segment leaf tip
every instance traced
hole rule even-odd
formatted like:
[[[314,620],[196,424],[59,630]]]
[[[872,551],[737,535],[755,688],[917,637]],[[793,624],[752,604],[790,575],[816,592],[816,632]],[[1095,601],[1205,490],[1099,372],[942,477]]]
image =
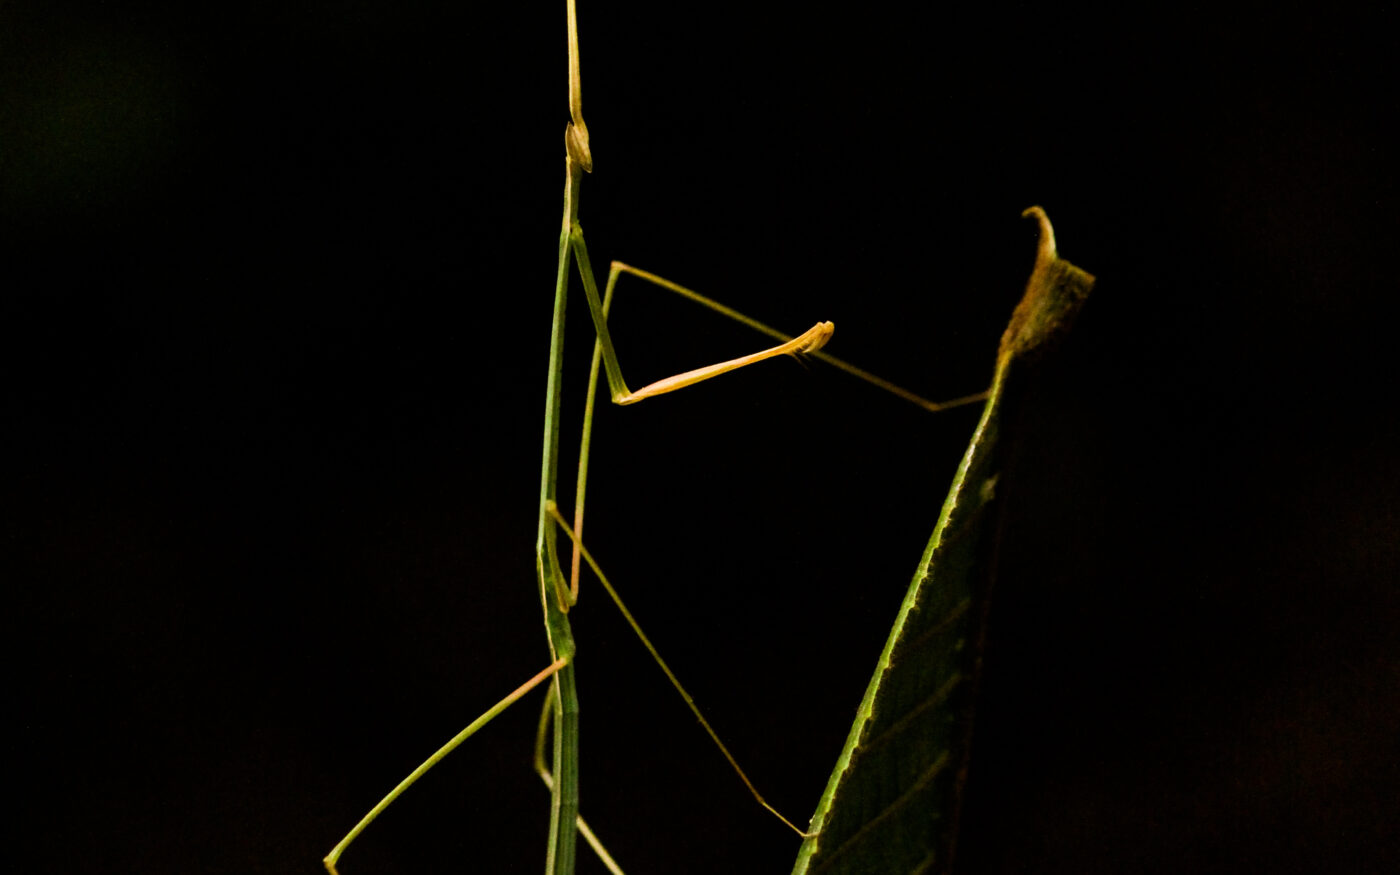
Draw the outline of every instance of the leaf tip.
[[[1033,205],[1022,213],[1023,217],[1036,219],[1039,225],[1040,237],[1035,264],[1022,299],[1015,310],[1003,336],[998,356],[999,363],[1040,349],[1065,330],[1087,298],[1095,282],[1095,277],[1059,257],[1052,224],[1043,208]]]

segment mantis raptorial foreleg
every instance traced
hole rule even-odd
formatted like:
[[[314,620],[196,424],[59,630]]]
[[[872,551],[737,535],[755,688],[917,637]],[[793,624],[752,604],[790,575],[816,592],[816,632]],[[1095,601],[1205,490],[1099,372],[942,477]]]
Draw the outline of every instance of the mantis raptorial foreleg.
[[[938,412],[985,401],[986,391],[941,402],[934,402],[821,350],[834,328],[830,322],[819,323],[802,336],[794,338],[700,293],[655,274],[618,261],[612,261],[600,310],[605,321],[610,315],[617,284],[622,275],[632,275],[781,342],[778,346],[745,358],[758,360],[780,354],[812,357],[931,412]],[[581,561],[579,546],[582,540],[588,465],[594,407],[600,370],[604,355],[604,345],[600,337],[595,343],[587,394],[575,495],[573,535],[574,545],[571,565],[570,590],[576,597]],[[662,380],[634,394],[638,395],[669,381]],[[811,343],[816,336],[821,338],[819,343]]]
[[[806,332],[779,345],[748,355],[684,372],[652,383],[635,392],[628,389],[623,379],[607,325],[607,314],[600,301],[581,228],[574,224],[568,232],[571,252],[576,259],[597,333],[597,337],[614,404],[626,405],[693,385],[748,365],[783,354],[802,354],[816,352],[828,342],[834,332],[834,323],[819,322]]]

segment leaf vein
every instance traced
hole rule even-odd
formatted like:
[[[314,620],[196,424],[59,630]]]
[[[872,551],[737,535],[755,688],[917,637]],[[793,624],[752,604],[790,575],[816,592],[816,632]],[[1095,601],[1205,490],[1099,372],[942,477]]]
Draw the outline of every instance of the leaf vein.
[[[830,867],[833,863],[860,843],[867,834],[881,822],[888,818],[914,798],[916,794],[933,781],[946,765],[949,759],[949,751],[944,750],[930,767],[923,772],[918,781],[867,822],[849,838],[834,850],[831,855],[812,872],[815,875]]]

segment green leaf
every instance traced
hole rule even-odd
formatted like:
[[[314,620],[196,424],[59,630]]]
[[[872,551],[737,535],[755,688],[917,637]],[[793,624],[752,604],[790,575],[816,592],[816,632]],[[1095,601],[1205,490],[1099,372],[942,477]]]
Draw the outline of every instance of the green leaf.
[[[1064,332],[1093,287],[1094,277],[1058,258],[1051,225],[1039,206],[1025,212],[1040,221],[1041,237],[1037,260],[1025,293],[1002,338],[994,379],[984,411],[956,474],[934,530],[916,570],[848,736],[798,856],[792,875],[946,872],[950,868],[957,827],[957,812],[971,738],[973,699],[981,661],[983,629],[994,566],[1004,442],[998,442],[1000,423],[1014,420],[1019,393],[1007,388],[1018,384],[1023,368]]]

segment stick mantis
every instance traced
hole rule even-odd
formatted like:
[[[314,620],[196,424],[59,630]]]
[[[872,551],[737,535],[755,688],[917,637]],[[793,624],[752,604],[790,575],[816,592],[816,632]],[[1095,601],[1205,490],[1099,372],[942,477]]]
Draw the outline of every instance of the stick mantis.
[[[592,155],[587,126],[583,119],[575,0],[568,0],[570,121],[565,132],[566,184],[559,244],[547,388],[536,550],[537,575],[551,656],[549,664],[456,735],[376,805],[325,858],[326,868],[334,874],[344,849],[398,796],[453,749],[537,686],[547,685],[549,692],[538,735],[537,768],[550,790],[551,812],[546,870],[551,875],[565,875],[574,871],[576,833],[581,830],[612,871],[619,871],[581,820],[578,809],[578,715],[573,636],[568,614],[577,601],[582,564],[587,562],[620,607],[622,603],[582,543],[584,501],[587,483],[588,455],[599,369],[605,373],[613,402],[628,405],[687,387],[773,357],[814,355],[930,410],[980,401],[984,392],[938,406],[819,352],[835,330],[831,322],[820,322],[793,339],[655,275],[614,261],[601,297],[578,218],[583,176],[592,170]],[[607,322],[617,281],[627,274],[686,297],[782,341],[777,345],[748,355],[682,373],[631,392],[623,380]],[[565,305],[570,277],[575,271],[581,281],[596,336],[592,369],[587,392],[572,521],[566,520],[557,504]],[[772,807],[761,797],[697,710],[697,716],[759,802],[800,835],[804,832]],[[557,537],[571,540],[571,561],[565,573],[557,554]],[[553,748],[549,764],[544,764],[544,739],[552,733]],[[646,643],[675,685],[681,687],[654,649]],[[629,615],[634,630],[647,642]]]

